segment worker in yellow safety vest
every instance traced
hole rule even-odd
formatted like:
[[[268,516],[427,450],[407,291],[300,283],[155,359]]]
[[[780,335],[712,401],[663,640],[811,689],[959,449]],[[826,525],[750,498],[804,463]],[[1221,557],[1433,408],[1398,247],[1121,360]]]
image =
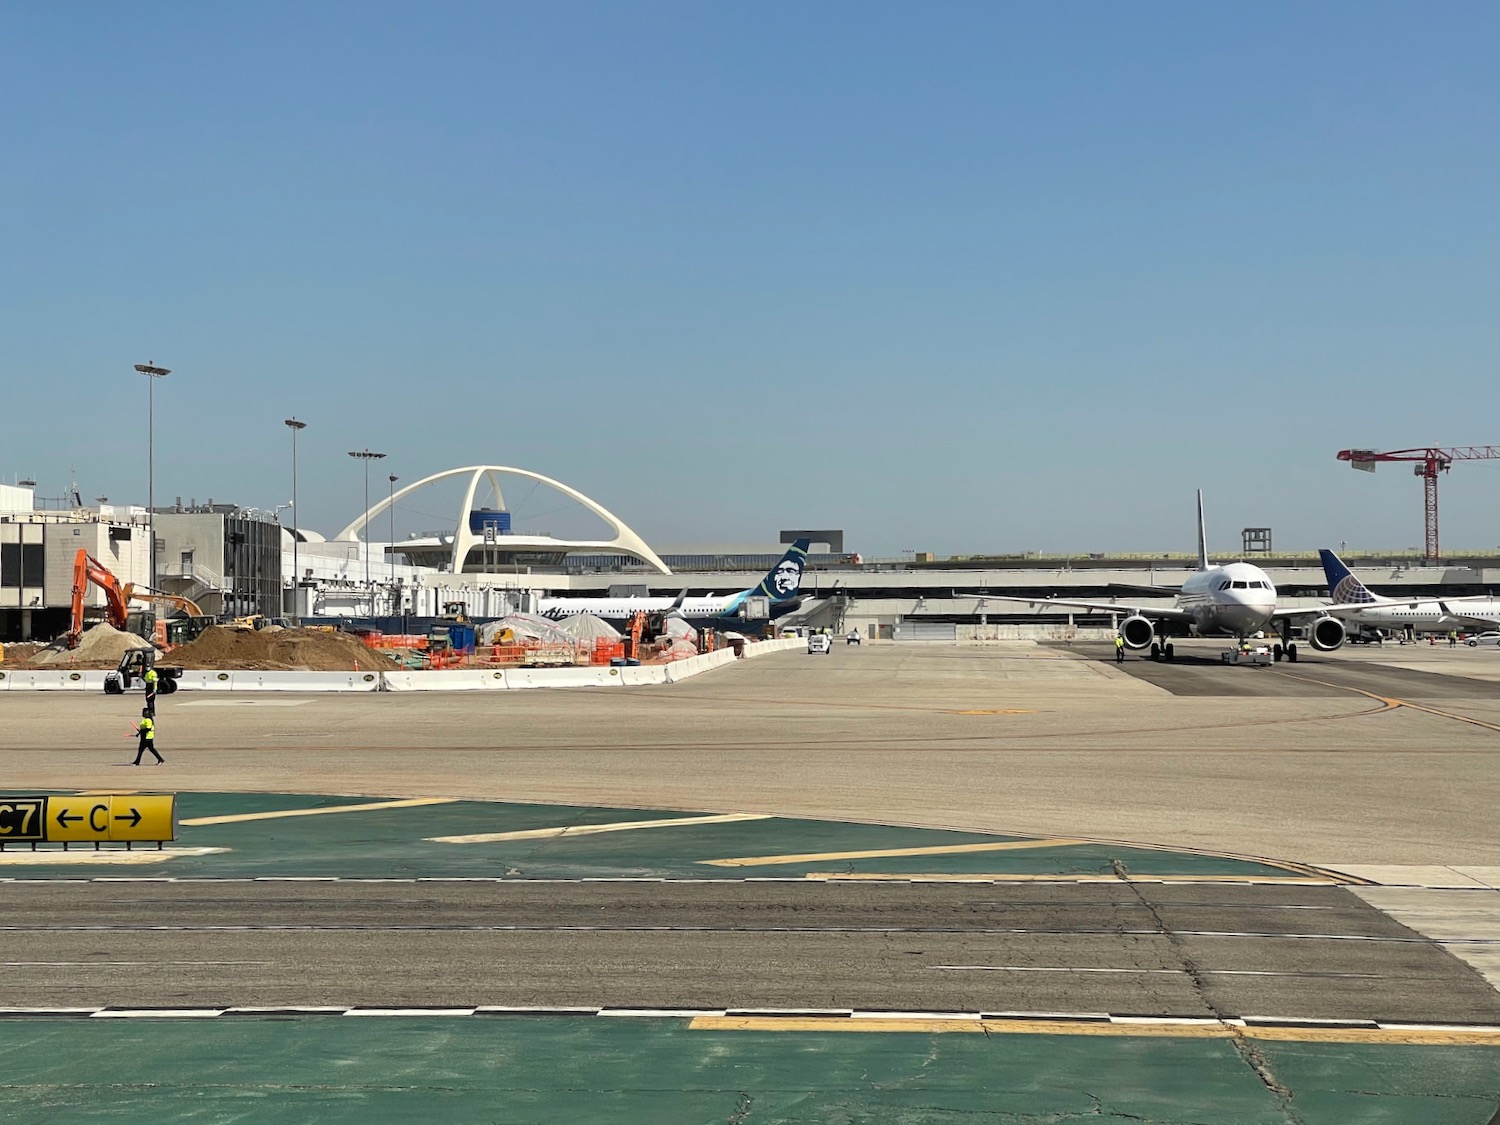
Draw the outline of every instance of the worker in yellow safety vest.
[[[143,708],[141,721],[136,730],[139,739],[137,753],[133,765],[139,766],[143,755],[148,751],[152,754],[157,764],[161,764],[165,761],[157,751],[155,745],[155,733],[154,720],[151,716],[148,709]]]
[[[154,667],[150,667],[143,676],[145,688],[145,702],[147,711],[150,717],[154,719],[158,679],[158,674]]]
[[[1123,663],[1125,644],[1122,635],[1117,634],[1114,639],[1115,653],[1115,659],[1117,663]]]

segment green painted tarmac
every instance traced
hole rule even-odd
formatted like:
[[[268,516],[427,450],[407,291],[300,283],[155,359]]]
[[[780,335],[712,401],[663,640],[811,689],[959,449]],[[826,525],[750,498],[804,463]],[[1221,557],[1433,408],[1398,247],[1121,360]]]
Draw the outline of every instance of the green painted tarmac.
[[[177,856],[158,864],[114,868],[67,861],[7,866],[0,854],[0,875],[20,879],[109,875],[232,878],[284,876],[358,878],[669,878],[673,879],[800,878],[810,873],[910,875],[914,874],[1113,875],[1120,864],[1133,875],[1249,878],[1287,876],[1286,869],[1246,860],[1092,843],[1055,846],[1011,836],[781,818],[679,826],[562,837],[470,843],[439,843],[430,838],[671,819],[693,815],[670,811],[473,802],[379,809],[377,799],[284,795],[184,793],[178,799],[178,821],[266,812],[371,805],[363,811],[180,827],[175,846],[228,849],[206,856]],[[956,847],[1009,842],[1040,845],[1018,849],[909,856],[851,857],[843,853],[898,849]],[[706,861],[747,858],[768,860],[746,866],[716,866]],[[790,863],[774,862],[774,856],[822,856]]]
[[[922,1033],[768,1033],[689,1030],[685,1021],[662,1019],[467,1017],[368,1018],[335,1016],[212,1021],[25,1020],[0,1023],[0,1083],[7,1120],[41,1123],[166,1121],[259,1122],[367,1125],[409,1121],[537,1123],[768,1123],[772,1122],[1054,1125],[1065,1122],[1127,1121],[1185,1125],[1487,1125],[1500,1103],[1500,1049],[1257,1043],[1263,1071],[1287,1093],[1277,1093],[1227,1040]]]

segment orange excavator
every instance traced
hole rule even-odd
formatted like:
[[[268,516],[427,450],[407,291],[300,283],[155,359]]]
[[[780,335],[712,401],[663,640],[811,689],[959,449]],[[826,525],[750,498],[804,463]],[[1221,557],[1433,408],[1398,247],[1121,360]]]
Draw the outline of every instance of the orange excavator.
[[[80,548],[75,557],[72,588],[71,623],[67,638],[68,648],[76,648],[82,636],[84,620],[84,600],[90,581],[104,590],[106,599],[106,620],[114,629],[125,630],[128,617],[128,601],[123,589],[113,574],[89,554],[86,549]]]
[[[69,648],[76,648],[82,635],[84,619],[84,600],[89,582],[98,586],[105,592],[106,604],[105,620],[115,629],[126,630],[129,619],[129,604],[132,600],[156,602],[171,605],[187,614],[192,619],[204,619],[199,605],[187,598],[138,588],[132,583],[121,584],[111,572],[81,547],[76,554],[73,573],[71,626],[67,638]],[[157,630],[159,642],[164,639],[164,625],[159,624]]]

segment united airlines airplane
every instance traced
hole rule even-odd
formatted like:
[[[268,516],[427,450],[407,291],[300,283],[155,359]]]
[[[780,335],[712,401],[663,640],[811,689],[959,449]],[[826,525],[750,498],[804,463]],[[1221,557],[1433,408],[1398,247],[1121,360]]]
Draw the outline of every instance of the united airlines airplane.
[[[1015,602],[1033,607],[1056,606],[1125,615],[1118,628],[1127,648],[1134,650],[1150,649],[1151,659],[1174,659],[1174,647],[1168,637],[1199,636],[1232,636],[1241,640],[1269,629],[1280,633],[1283,641],[1273,646],[1273,657],[1297,661],[1297,646],[1291,639],[1291,626],[1300,619],[1313,618],[1308,641],[1320,652],[1341,648],[1347,634],[1342,622],[1324,607],[1277,610],[1275,586],[1261,567],[1241,562],[1215,566],[1208,562],[1201,489],[1198,493],[1198,570],[1179,587],[1151,587],[1158,594],[1175,594],[1175,604],[1169,608],[1147,601],[1125,602],[1077,601],[1059,598],[1036,599],[975,593],[977,600]]]
[[[1446,631],[1471,628],[1500,629],[1500,605],[1494,598],[1391,598],[1373,593],[1352,573],[1332,550],[1322,549],[1320,554],[1333,603],[1326,611],[1354,625],[1417,631]]]
[[[586,613],[614,622],[627,621],[636,612],[669,613],[683,618],[696,627],[723,625],[742,619],[741,610],[748,598],[760,595],[769,599],[771,619],[782,617],[800,605],[800,589],[810,538],[799,538],[787,551],[756,587],[733,594],[690,597],[685,593],[675,598],[665,596],[612,598],[545,598],[540,603],[540,615],[555,619]]]

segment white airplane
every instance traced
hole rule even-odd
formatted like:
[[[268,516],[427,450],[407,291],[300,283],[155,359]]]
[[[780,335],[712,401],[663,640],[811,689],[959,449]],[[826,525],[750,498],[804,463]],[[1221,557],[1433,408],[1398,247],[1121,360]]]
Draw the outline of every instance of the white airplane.
[[[1492,598],[1393,598],[1374,594],[1352,573],[1332,550],[1322,549],[1320,554],[1333,604],[1326,611],[1348,623],[1377,629],[1386,628],[1415,631],[1446,631],[1471,628],[1500,629],[1500,602]]]
[[[769,599],[771,619],[785,615],[800,605],[800,586],[810,539],[802,538],[795,541],[757,587],[731,594],[690,597],[685,592],[676,598],[661,596],[610,598],[547,598],[540,600],[540,615],[556,620],[583,613],[591,614],[611,622],[626,622],[636,612],[667,613],[682,617],[696,627],[722,625],[741,620],[741,609],[748,598],[758,595]]]
[[[1291,625],[1299,619],[1314,618],[1308,638],[1317,651],[1331,651],[1341,647],[1347,635],[1343,623],[1322,607],[1276,610],[1276,589],[1263,569],[1244,562],[1214,566],[1208,562],[1201,489],[1198,493],[1198,570],[1178,588],[1167,586],[1149,588],[1159,594],[1176,594],[1172,608],[1160,607],[1161,598],[1131,602],[1096,602],[1051,598],[1039,599],[987,594],[957,595],[985,601],[1015,602],[1034,607],[1055,606],[1126,615],[1118,628],[1126,647],[1135,650],[1150,649],[1151,659],[1174,659],[1174,647],[1168,637],[1199,636],[1233,636],[1240,640],[1268,629],[1281,633],[1282,641],[1273,646],[1273,658],[1297,661],[1297,646],[1290,638]]]

